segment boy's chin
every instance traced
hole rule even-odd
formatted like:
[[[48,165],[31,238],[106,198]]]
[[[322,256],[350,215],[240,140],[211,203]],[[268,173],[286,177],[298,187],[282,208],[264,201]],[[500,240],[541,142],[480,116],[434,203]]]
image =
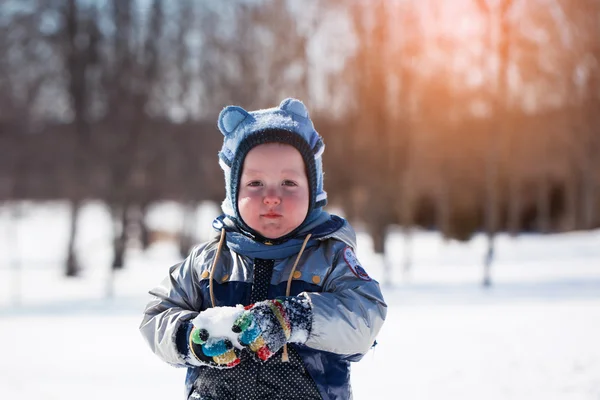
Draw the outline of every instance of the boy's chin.
[[[293,231],[296,227],[289,228],[267,227],[261,227],[261,229],[255,229],[258,233],[267,239],[275,240],[283,237]]]

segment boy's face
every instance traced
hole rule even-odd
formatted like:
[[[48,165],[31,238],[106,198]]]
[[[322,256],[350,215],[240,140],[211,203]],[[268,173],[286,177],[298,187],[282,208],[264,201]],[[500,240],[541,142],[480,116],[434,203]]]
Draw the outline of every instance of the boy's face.
[[[269,143],[254,147],[247,155],[244,161],[238,194],[238,209],[241,217],[246,224],[266,238],[275,239],[283,236],[289,233],[299,226],[304,220],[308,211],[309,199],[309,186],[304,164],[301,154],[293,146],[277,143]]]

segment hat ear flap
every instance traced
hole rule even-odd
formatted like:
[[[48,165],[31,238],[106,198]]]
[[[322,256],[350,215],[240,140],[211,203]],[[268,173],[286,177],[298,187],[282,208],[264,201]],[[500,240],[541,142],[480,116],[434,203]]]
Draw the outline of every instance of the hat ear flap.
[[[308,109],[306,107],[301,101],[293,98],[287,98],[281,102],[279,108],[288,112],[302,117],[308,119],[309,117]]]
[[[247,111],[242,108],[238,106],[227,106],[220,112],[218,120],[218,125],[219,129],[226,137],[231,135],[242,122],[250,115]]]

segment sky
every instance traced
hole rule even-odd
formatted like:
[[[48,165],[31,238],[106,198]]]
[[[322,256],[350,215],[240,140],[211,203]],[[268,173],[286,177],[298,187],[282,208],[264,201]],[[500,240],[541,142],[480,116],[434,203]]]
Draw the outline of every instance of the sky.
[[[414,269],[407,276],[400,272],[404,249],[401,234],[393,230],[388,238],[389,258],[394,266],[391,282],[382,289],[390,310],[375,348],[351,368],[355,399],[434,399],[599,400],[600,392],[600,231],[541,236],[525,235],[515,238],[499,235],[491,287],[485,290],[481,285],[485,238],[478,236],[468,242],[444,241],[435,232],[418,232],[413,242]],[[152,354],[138,330],[149,290],[163,279],[169,266],[180,260],[174,242],[156,242],[145,253],[131,244],[126,269],[112,276],[109,272],[111,226],[105,206],[97,203],[87,204],[82,211],[78,249],[85,270],[80,278],[66,280],[60,273],[68,224],[66,203],[21,203],[0,206],[0,398],[11,400],[42,398],[49,400],[94,399],[150,399],[183,398],[184,370],[169,366]],[[153,209],[149,218],[152,227],[174,232],[182,222],[178,205],[164,202]],[[359,230],[357,256],[371,277],[383,282],[380,257],[372,252],[370,236]],[[206,228],[217,207],[206,203],[200,209],[199,220]],[[209,233],[203,229],[197,233],[200,239]]]

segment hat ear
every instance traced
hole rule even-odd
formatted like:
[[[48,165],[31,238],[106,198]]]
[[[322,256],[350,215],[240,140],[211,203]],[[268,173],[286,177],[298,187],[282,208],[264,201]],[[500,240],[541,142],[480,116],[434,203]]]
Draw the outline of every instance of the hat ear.
[[[309,115],[308,111],[305,105],[299,100],[292,98],[287,98],[281,102],[279,108],[286,111],[291,113],[302,117],[308,119]]]
[[[227,106],[220,112],[218,120],[218,125],[219,129],[226,137],[232,134],[239,125],[250,115],[247,111],[242,108],[238,106]]]

